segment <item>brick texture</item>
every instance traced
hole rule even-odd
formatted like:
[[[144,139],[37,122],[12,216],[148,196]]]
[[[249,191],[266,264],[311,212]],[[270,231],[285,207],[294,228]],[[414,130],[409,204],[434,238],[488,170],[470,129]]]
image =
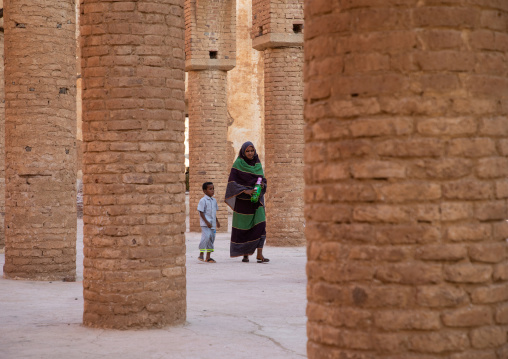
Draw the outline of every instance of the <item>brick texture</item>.
[[[186,29],[185,42],[186,70],[188,74],[189,155],[189,175],[190,231],[200,231],[199,214],[196,207],[203,195],[202,186],[203,182],[214,182],[215,196],[219,204],[219,211],[216,215],[222,227],[217,231],[226,232],[228,227],[227,207],[223,202],[228,175],[231,164],[228,160],[228,145],[227,140],[229,115],[227,109],[227,71],[233,69],[236,63],[236,5],[235,1],[210,0],[200,1],[193,0],[185,2],[185,15]]]
[[[251,32],[252,39],[253,38],[273,33],[287,34],[294,32],[293,25],[303,25],[303,2],[300,0],[252,0],[253,16],[253,24]]]
[[[83,133],[84,149],[83,162],[84,204],[84,325],[93,327],[114,328],[157,327],[184,322],[186,317],[185,245],[184,144],[184,29],[183,0],[149,1],[115,1],[81,0],[81,34],[83,89]]]
[[[506,157],[508,81],[508,30],[507,25],[508,7],[505,2],[485,0],[471,2],[455,1],[309,1],[305,2],[305,177],[306,235],[308,243],[308,358],[480,358],[503,359],[507,357],[507,330],[504,312],[508,296],[507,262],[507,222]]]
[[[267,242],[271,245],[303,245],[305,241],[304,231],[303,194],[304,183],[303,172],[303,157],[304,141],[303,132],[304,124],[302,120],[303,112],[303,47],[283,47],[281,48],[269,48],[264,51],[265,93],[265,166],[269,187],[266,198],[267,226]]]
[[[5,96],[4,57],[4,32],[0,32],[0,80],[0,104],[0,252],[5,248],[5,229],[4,225],[5,213]],[[3,28],[3,21],[0,22],[2,30]]]
[[[201,60],[210,59],[209,51],[217,51],[217,59],[227,60],[228,59],[234,60],[236,56],[236,33],[235,29],[236,19],[236,5],[235,1],[229,0],[190,0],[186,2],[185,10],[186,30],[185,46],[186,60],[195,59]]]
[[[76,236],[76,125],[75,16],[74,1],[25,0],[21,1],[4,1],[5,51],[5,163],[6,191],[5,218],[6,237],[4,275],[10,278],[37,280],[75,280]]]
[[[264,52],[264,97],[266,174],[269,186],[266,198],[267,226],[267,244],[278,246],[301,245],[305,243],[304,229],[305,225],[303,210],[304,206],[303,195],[304,184],[303,169],[304,130],[303,110],[303,0],[282,1],[274,0],[253,0],[253,18],[252,35],[254,48]],[[292,25],[300,25],[298,29]]]
[[[231,164],[228,160],[226,141],[227,137],[226,71],[216,70],[207,70],[203,71],[189,71],[188,82],[189,146],[189,185],[190,231],[200,231],[199,215],[197,208],[199,200],[203,197],[202,184],[206,182],[214,182],[215,197],[219,205],[219,210],[216,215],[222,227],[217,231],[226,232],[228,227],[227,206],[223,201]]]

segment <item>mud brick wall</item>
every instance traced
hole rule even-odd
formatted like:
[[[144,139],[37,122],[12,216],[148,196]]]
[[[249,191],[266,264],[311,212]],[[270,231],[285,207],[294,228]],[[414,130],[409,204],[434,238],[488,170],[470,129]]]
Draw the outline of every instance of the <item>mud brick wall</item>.
[[[235,59],[236,48],[235,44],[236,40],[235,36],[236,2],[231,0],[208,0],[204,1],[200,0],[190,0],[186,2],[185,15],[187,24],[186,33],[186,59],[196,58],[197,59],[209,59],[209,51],[217,51],[217,59]]]
[[[215,196],[220,208],[216,215],[222,227],[218,231],[223,232],[227,231],[227,206],[224,202],[226,188],[231,164],[228,160],[226,141],[227,137],[227,120],[226,85],[227,71],[209,70],[207,71],[189,71],[188,83],[189,129],[189,181],[190,187],[189,191],[190,231],[200,231],[199,214],[196,207],[203,196],[202,186],[203,182],[214,182]]]
[[[507,330],[508,320],[507,200],[508,196],[508,61],[508,2],[483,0],[474,2],[408,1],[398,7],[375,1],[306,2],[306,32],[305,51],[306,189],[305,193],[308,249],[308,356],[312,358],[508,358]]]
[[[289,34],[294,33],[293,26],[295,24],[303,25],[303,1],[299,0],[252,0],[253,14],[253,24],[251,32],[253,38],[272,33]]]
[[[5,277],[35,280],[75,280],[76,236],[76,125],[75,18],[74,1],[22,0],[4,2],[5,52],[5,166],[6,188],[5,217],[6,257],[4,271]]]
[[[268,182],[266,205],[267,219],[267,242],[271,245],[305,245],[304,224],[304,206],[303,193],[304,189],[303,166],[304,139],[303,104],[303,47],[283,47],[281,48],[269,48],[264,51],[265,93],[265,137],[266,175]]]
[[[184,103],[184,25],[183,0],[106,1],[84,0],[81,4],[81,31],[83,91],[83,127],[84,155],[83,173],[84,191],[84,325],[94,327],[113,328],[160,327],[184,322],[186,317],[185,245]]]

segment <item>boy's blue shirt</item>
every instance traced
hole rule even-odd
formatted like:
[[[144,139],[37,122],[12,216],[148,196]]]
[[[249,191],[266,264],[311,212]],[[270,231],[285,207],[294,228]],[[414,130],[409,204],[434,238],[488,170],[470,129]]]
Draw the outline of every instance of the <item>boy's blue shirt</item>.
[[[212,197],[207,196],[209,195],[204,195],[200,200],[198,204],[197,210],[204,213],[206,220],[212,225],[211,229],[216,229],[216,215],[218,208],[217,201]],[[206,222],[200,217],[200,226],[207,227]]]

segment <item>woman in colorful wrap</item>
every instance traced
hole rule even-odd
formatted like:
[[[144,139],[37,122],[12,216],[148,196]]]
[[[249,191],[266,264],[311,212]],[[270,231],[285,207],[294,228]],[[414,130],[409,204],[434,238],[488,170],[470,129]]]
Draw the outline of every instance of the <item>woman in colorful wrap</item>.
[[[263,257],[262,251],[266,237],[266,224],[264,204],[264,195],[266,191],[266,181],[260,161],[254,146],[251,142],[245,142],[241,147],[238,158],[234,162],[229,176],[225,199],[226,204],[233,210],[233,219],[230,249],[230,257],[236,257],[243,256],[242,262],[249,262],[249,256],[253,254],[257,250],[257,263],[264,263],[269,262],[268,258]],[[251,197],[259,177],[262,179],[261,184],[261,193],[257,202],[252,202]]]

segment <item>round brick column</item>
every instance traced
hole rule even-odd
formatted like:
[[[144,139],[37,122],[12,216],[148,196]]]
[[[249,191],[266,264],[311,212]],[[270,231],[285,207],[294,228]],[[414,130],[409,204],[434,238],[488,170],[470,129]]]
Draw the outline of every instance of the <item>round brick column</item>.
[[[236,2],[229,0],[208,0],[198,1],[190,0],[185,2],[185,11],[186,29],[185,68],[188,73],[189,156],[189,188],[190,231],[200,231],[199,215],[197,209],[198,201],[203,197],[202,184],[209,181],[214,182],[215,197],[219,205],[219,211],[216,215],[222,227],[217,231],[226,232],[228,227],[227,207],[224,203],[225,190],[231,164],[228,160],[227,128],[228,124],[227,95],[227,72],[236,66]]]
[[[308,358],[507,358],[508,292],[507,227],[508,169],[508,55],[507,6],[485,0],[471,5],[425,5],[430,2],[407,3],[404,7],[390,7],[382,2],[360,8],[351,2],[306,2],[305,80],[306,160],[306,188],[305,192],[308,250]]]
[[[303,165],[304,136],[303,107],[303,47],[290,47],[268,48],[264,50],[265,96],[265,164],[268,187],[266,203],[267,221],[267,244],[277,246],[296,246],[305,244],[304,225],[304,207],[303,192],[304,188]]]
[[[205,70],[201,71],[188,71],[189,140],[189,177],[190,231],[200,231],[199,214],[197,210],[198,201],[203,197],[202,183],[207,182],[214,182],[215,197],[219,205],[217,217],[221,225],[220,232],[226,232],[228,227],[227,208],[224,202],[225,192],[229,171],[231,164],[228,160],[226,143],[227,135],[227,121],[228,117],[226,96],[227,92],[227,72],[219,70]]]
[[[184,322],[186,317],[184,154],[184,34],[183,1],[109,1],[83,0],[81,8],[83,96],[84,184],[84,325],[107,328],[157,327]]]
[[[305,244],[304,226],[305,228],[303,189],[304,191],[303,160],[304,139],[303,100],[303,64],[304,60],[303,45],[303,0],[290,0],[281,2],[276,0],[252,0],[253,15],[251,32],[253,49],[264,52],[264,69],[265,167],[268,184],[266,199],[267,229],[267,244],[275,246],[296,246]]]
[[[4,224],[5,212],[5,90],[5,81],[0,81],[0,250],[4,250],[5,246],[5,228]],[[0,32],[0,76],[5,79],[4,74],[4,32]],[[3,20],[0,24],[3,30]]]
[[[74,0],[58,1],[28,0],[13,1],[5,0],[4,4],[5,52],[5,139],[6,214],[5,219],[6,239],[4,275],[9,278],[37,280],[75,280],[76,236],[76,122],[75,15]]]

